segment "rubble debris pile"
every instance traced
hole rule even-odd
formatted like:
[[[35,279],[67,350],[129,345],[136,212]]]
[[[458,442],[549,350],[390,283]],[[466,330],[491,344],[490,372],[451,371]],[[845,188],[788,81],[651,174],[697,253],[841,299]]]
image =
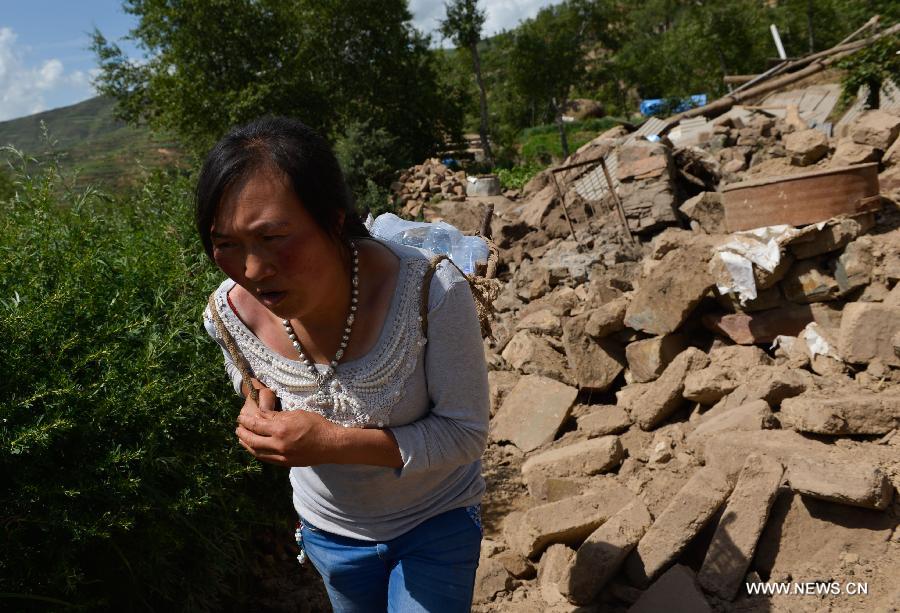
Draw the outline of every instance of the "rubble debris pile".
[[[420,215],[425,204],[437,200],[466,201],[466,173],[461,170],[453,171],[436,158],[428,160],[422,164],[414,166],[400,173],[396,180],[390,185],[391,195],[394,203],[404,216],[414,219]]]
[[[484,507],[487,535],[477,578],[475,611],[651,611],[676,603],[693,611],[759,611],[822,610],[822,600],[747,594],[746,582],[867,581],[870,594],[827,601],[834,610],[889,610],[900,605],[896,578],[900,573],[900,246],[899,117],[878,110],[860,114],[840,139],[800,125],[796,116],[777,117],[762,108],[736,107],[715,119],[695,144],[681,148],[659,133],[650,143],[616,128],[582,147],[566,164],[605,157],[616,173],[615,185],[636,243],[627,240],[609,192],[594,200],[577,191],[590,171],[537,175],[518,197],[459,200],[462,180],[432,161],[402,176],[408,214],[460,220],[462,203],[476,220],[488,199],[494,207],[493,236],[501,248],[503,289],[485,352],[490,368],[492,427],[484,465],[489,483]],[[881,188],[852,214],[822,217],[802,226],[768,224],[764,215],[751,229],[728,233],[722,191],[727,185],[767,177],[776,186],[782,176],[875,162]],[[429,203],[435,193],[451,196],[443,203]]]

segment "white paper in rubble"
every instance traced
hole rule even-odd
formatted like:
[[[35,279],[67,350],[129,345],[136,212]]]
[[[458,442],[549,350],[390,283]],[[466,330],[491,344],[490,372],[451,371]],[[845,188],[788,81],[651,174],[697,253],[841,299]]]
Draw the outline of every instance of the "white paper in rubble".
[[[721,279],[717,280],[717,288],[721,294],[732,293],[737,293],[741,305],[758,297],[753,273],[752,262],[743,256],[729,251],[720,251],[716,255],[723,263],[730,279],[723,283]]]
[[[825,337],[821,328],[816,322],[811,322],[801,331],[800,336],[806,343],[811,357],[818,355],[822,355],[834,358],[839,360],[841,359],[833,349],[831,345]]]
[[[781,243],[797,233],[796,229],[788,225],[775,225],[731,234],[727,241],[715,247],[715,257],[720,258],[730,279],[717,279],[717,288],[720,293],[737,294],[741,305],[758,297],[753,272],[753,264],[769,272],[773,272],[781,260]]]

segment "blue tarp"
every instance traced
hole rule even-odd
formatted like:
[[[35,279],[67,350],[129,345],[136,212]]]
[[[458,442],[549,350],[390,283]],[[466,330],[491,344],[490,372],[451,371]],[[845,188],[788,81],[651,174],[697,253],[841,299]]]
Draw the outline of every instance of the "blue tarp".
[[[705,105],[707,102],[707,94],[700,94],[680,99],[676,98],[648,99],[641,101],[640,106],[640,113],[645,116],[658,115],[667,115],[682,112],[696,107]]]

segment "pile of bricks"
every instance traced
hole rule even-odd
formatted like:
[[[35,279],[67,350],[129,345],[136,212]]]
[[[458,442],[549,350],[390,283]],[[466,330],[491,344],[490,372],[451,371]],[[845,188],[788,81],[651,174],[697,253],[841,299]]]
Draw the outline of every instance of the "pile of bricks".
[[[466,197],[466,176],[464,171],[452,171],[443,164],[436,157],[401,172],[395,181],[390,186],[393,202],[402,215],[411,218],[418,217],[427,203],[443,200],[464,201]]]
[[[724,231],[720,187],[774,158],[780,167],[829,163],[850,146],[844,141],[815,145],[821,139],[780,122],[752,119],[740,127],[723,121],[715,131],[720,146],[683,153],[664,144],[628,145],[663,160],[658,164],[625,155],[633,179],[664,182],[672,219],[652,226],[634,224],[635,243],[629,242],[611,208],[591,206],[573,192],[577,177],[562,177],[559,193],[546,172],[525,188],[521,202],[496,202],[493,235],[503,249],[503,292],[498,300],[493,340],[486,342],[492,405],[491,441],[485,461],[489,484],[485,505],[488,532],[476,583],[476,611],[649,611],[770,610],[771,598],[747,594],[746,582],[818,579],[850,560],[869,559],[866,578],[884,592],[875,600],[833,600],[840,610],[899,604],[895,579],[900,570],[900,386],[900,198],[891,181],[897,171],[900,118],[862,115],[847,138],[868,142],[881,166],[883,203],[880,211],[824,220],[771,237],[778,265],[751,268],[756,297],[741,299],[728,288],[734,274],[721,254],[741,236]],[[840,551],[792,566],[783,553],[799,538],[830,541],[851,517],[858,532]],[[577,155],[605,155],[626,137],[620,132],[602,136]],[[492,514],[498,495],[527,490],[512,503]],[[813,533],[797,535],[800,516]],[[764,139],[757,155],[753,138]]]

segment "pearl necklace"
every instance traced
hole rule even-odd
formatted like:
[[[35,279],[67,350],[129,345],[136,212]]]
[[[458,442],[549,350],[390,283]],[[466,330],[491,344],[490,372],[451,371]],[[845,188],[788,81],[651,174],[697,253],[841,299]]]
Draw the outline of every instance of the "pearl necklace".
[[[350,246],[352,262],[351,267],[351,299],[350,310],[346,322],[340,345],[326,372],[322,374],[305,354],[289,319],[282,320],[282,324],[292,344],[298,353],[300,360],[307,368],[316,380],[323,394],[330,395],[330,381],[334,376],[334,372],[347,346],[358,305],[358,265],[359,261],[358,252],[355,243],[351,241]]]

